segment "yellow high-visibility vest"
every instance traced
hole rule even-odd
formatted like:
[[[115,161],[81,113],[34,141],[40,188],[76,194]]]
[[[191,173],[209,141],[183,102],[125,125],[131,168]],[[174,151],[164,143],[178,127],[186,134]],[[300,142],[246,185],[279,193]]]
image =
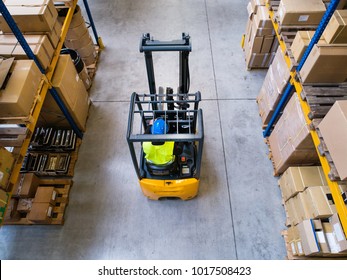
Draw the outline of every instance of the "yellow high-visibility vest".
[[[143,150],[145,154],[145,158],[149,161],[154,164],[162,165],[171,162],[174,158],[173,152],[174,146],[174,142],[172,141],[164,142],[164,144],[162,145],[153,145],[152,142],[143,142]]]

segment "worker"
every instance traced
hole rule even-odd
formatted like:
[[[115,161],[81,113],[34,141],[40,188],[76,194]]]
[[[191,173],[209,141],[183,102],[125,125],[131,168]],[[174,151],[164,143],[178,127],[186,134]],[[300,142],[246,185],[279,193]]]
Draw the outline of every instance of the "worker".
[[[143,142],[143,152],[144,150],[146,160],[153,164],[158,165],[165,165],[171,163],[175,160],[175,155],[182,153],[181,145],[175,145],[175,141],[167,141],[165,142]],[[166,134],[169,130],[169,126],[164,119],[159,118],[154,121],[152,125],[150,125],[146,133],[150,133],[155,135]]]

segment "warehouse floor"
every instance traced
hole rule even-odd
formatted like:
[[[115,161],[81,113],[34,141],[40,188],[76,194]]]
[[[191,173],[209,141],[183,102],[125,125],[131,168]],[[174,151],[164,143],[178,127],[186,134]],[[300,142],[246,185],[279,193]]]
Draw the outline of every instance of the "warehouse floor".
[[[281,234],[286,221],[276,177],[272,176],[272,166],[267,157],[268,150],[263,140],[260,120],[255,99],[262,84],[266,71],[247,71],[240,45],[241,36],[245,29],[247,16],[245,0],[196,0],[184,1],[88,0],[99,35],[106,46],[100,57],[97,73],[90,94],[92,101],[87,127],[79,155],[64,226],[3,226],[0,231],[0,259],[284,259],[286,255],[285,244]],[[150,201],[142,195],[130,157],[125,136],[126,131],[130,96],[133,91],[141,93],[148,92],[146,72],[144,58],[138,49],[141,35],[149,31],[156,40],[180,39],[182,32],[188,32],[192,37],[193,50],[190,55],[191,91],[202,91],[205,129],[205,141],[199,197],[189,201],[172,200]],[[156,85],[178,87],[178,54],[158,53],[155,57]]]

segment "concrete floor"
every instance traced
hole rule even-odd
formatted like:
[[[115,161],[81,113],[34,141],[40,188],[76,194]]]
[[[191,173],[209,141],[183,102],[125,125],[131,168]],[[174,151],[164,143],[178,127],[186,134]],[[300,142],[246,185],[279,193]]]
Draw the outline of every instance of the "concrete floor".
[[[80,151],[64,226],[3,226],[0,231],[0,259],[284,259],[286,254],[285,245],[280,233],[284,229],[285,217],[277,181],[272,175],[272,166],[267,157],[267,148],[263,141],[260,121],[255,100],[265,75],[265,71],[247,71],[240,45],[241,36],[245,29],[247,17],[246,0],[144,0],[89,0],[90,5],[98,31],[106,47],[101,55],[96,76],[90,94],[93,101],[90,111],[87,129]],[[182,32],[188,32],[192,36],[193,50],[190,56],[191,92],[201,90],[203,98],[202,105],[205,123],[205,141],[200,192],[197,198],[190,201],[167,200],[163,201],[150,201],[142,195],[132,164],[125,139],[130,94],[134,91],[141,93],[148,92],[144,56],[137,51],[141,35],[147,32],[159,40],[179,39]],[[177,54],[156,54],[155,61],[157,85],[176,87],[178,82],[177,73]]]

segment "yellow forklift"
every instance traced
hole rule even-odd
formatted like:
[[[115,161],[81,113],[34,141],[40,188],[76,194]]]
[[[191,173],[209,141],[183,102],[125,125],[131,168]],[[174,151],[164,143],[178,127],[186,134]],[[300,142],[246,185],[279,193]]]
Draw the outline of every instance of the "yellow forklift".
[[[183,32],[181,40],[165,41],[153,40],[148,32],[141,37],[140,52],[144,52],[150,94],[140,94],[135,92],[131,95],[127,134],[127,140],[132,160],[144,195],[150,199],[157,200],[163,198],[179,198],[183,200],[188,200],[193,198],[198,194],[204,135],[203,118],[202,110],[198,108],[201,97],[201,92],[189,93],[189,86],[190,80],[188,58],[191,51],[191,44],[189,35]],[[165,94],[163,88],[159,88],[159,94],[156,90],[152,53],[159,52],[179,52],[179,86],[176,94],[171,87],[166,87]],[[144,147],[149,144],[161,149],[167,143],[172,143],[176,152],[170,161],[163,163],[153,163],[146,155]],[[162,132],[157,134],[152,130],[157,128],[156,124],[161,125]]]

